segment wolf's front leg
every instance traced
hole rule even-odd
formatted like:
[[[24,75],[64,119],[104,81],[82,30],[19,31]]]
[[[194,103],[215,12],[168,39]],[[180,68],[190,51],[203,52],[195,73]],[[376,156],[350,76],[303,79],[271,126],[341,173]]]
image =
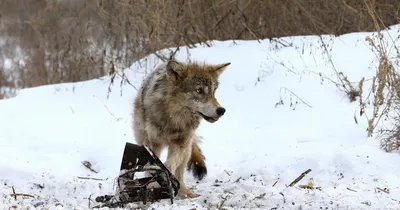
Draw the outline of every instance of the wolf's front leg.
[[[180,183],[180,189],[178,193],[182,198],[194,198],[199,196],[200,195],[196,194],[186,187],[185,183],[184,182],[184,174],[189,158],[188,158],[178,166],[175,172],[175,175]],[[190,157],[190,152],[189,155],[188,157]]]
[[[149,147],[156,157],[160,159],[162,149],[163,149],[162,145],[156,142],[148,141],[150,140],[145,140],[144,143],[147,147]],[[146,171],[144,174],[145,177],[151,177],[151,176],[150,172]],[[151,184],[150,186],[152,186]]]
[[[191,190],[187,188],[184,182],[184,176],[185,168],[190,158],[191,150],[191,146],[190,144],[184,145],[186,146],[175,144],[173,144],[169,146],[168,151],[168,156],[165,165],[178,180],[180,185],[180,190],[179,188],[178,195],[182,198],[194,198],[199,196],[191,191]]]

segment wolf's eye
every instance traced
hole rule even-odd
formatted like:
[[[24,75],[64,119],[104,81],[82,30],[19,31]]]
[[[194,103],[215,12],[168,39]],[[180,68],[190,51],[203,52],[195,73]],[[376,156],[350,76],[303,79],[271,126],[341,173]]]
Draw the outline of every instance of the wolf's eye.
[[[204,91],[200,88],[196,89],[196,91],[198,94],[202,94],[203,92]]]

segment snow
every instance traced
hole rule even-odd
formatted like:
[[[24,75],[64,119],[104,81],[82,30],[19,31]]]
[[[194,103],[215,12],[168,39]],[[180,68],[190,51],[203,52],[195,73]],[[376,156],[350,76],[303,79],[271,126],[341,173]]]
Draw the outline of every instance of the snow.
[[[3,64],[3,68],[8,69],[10,69],[12,65],[12,61],[9,59],[5,59]]]
[[[375,74],[377,61],[365,38],[373,33],[353,33],[338,37],[328,36],[303,36],[282,38],[278,41],[214,41],[211,48],[200,45],[193,49],[181,48],[177,55],[178,60],[192,59],[212,63],[232,62],[222,75],[216,96],[228,112],[216,124],[202,122],[198,132],[203,139],[201,147],[206,157],[208,176],[198,183],[188,172],[185,178],[186,184],[202,196],[194,199],[175,199],[173,206],[168,199],[146,205],[150,209],[378,209],[400,209],[400,153],[386,153],[379,149],[379,141],[374,138],[367,138],[365,117],[357,117],[359,125],[354,122],[354,114],[359,111],[357,102],[350,103],[346,95],[327,79],[322,82],[319,73],[335,81],[334,68],[348,76],[350,81],[357,82],[363,77],[370,78]],[[0,101],[0,194],[0,209],[88,209],[90,195],[93,201],[96,196],[114,193],[114,180],[118,174],[125,142],[135,143],[131,127],[133,98],[144,76],[161,61],[154,56],[150,56],[124,70],[133,86],[125,83],[120,87],[120,78],[116,79],[108,99],[107,94],[110,78],[106,77],[83,82],[51,85],[21,90],[17,97]],[[297,186],[307,184],[311,177],[320,190],[306,190]],[[313,170],[293,187],[286,187],[307,169]],[[16,200],[11,196],[13,189],[18,193],[30,194],[35,198],[18,196]],[[96,173],[89,170],[82,165],[82,161],[89,161]],[[394,38],[400,27],[394,25],[389,32]],[[330,54],[326,54],[321,46],[321,37],[327,45]],[[380,192],[377,188],[389,188],[389,193]],[[100,178],[104,180],[87,180],[78,177]],[[331,55],[334,66],[330,63],[327,55]],[[280,43],[292,43],[292,46],[284,46]],[[166,156],[165,150],[162,155],[163,162]],[[91,207],[97,204],[92,202]]]

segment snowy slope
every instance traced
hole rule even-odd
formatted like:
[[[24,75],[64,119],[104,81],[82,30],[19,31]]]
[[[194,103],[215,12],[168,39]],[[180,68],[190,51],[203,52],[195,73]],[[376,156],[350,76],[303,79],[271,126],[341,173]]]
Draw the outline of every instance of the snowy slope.
[[[166,200],[151,204],[149,208],[162,209],[277,209],[400,209],[400,158],[398,153],[391,154],[382,152],[376,139],[366,139],[366,121],[361,117],[357,126],[353,118],[358,109],[358,103],[350,103],[346,95],[328,80],[321,82],[321,77],[312,72],[321,73],[333,79],[333,70],[321,45],[321,38],[314,36],[281,38],[279,42],[267,40],[261,41],[213,42],[213,48],[201,47],[191,49],[181,48],[176,59],[183,61],[187,58],[211,63],[232,62],[229,68],[221,77],[221,83],[217,93],[220,102],[227,110],[226,115],[213,125],[203,121],[198,132],[203,138],[202,148],[205,154],[209,172],[205,180],[198,183],[189,173],[185,182],[202,196],[195,199],[183,200],[177,198],[173,206]],[[120,87],[120,79],[116,80],[108,99],[107,92],[110,79],[106,77],[81,83],[52,85],[22,90],[16,98],[0,101],[0,208],[36,209],[87,209],[89,204],[88,198],[113,193],[113,181],[118,174],[125,142],[134,142],[131,126],[132,102],[142,79],[160,61],[152,55],[124,71],[135,87],[125,84]],[[376,59],[364,38],[372,33],[355,33],[339,37],[322,36],[330,50],[336,69],[345,73],[355,83],[362,77],[370,77],[375,74]],[[313,170],[294,187],[286,187],[306,169]],[[311,177],[319,190],[299,189],[298,184],[306,184]],[[96,173],[90,171],[80,163],[86,160],[91,162]],[[16,201],[11,195],[14,187],[15,193],[29,194],[35,197],[18,196]],[[390,189],[390,193],[377,192],[376,187]],[[105,180],[88,180],[77,177],[93,177]],[[391,32],[394,36],[400,27],[394,27]],[[294,43],[291,47],[279,43]],[[284,104],[277,104],[281,99]]]

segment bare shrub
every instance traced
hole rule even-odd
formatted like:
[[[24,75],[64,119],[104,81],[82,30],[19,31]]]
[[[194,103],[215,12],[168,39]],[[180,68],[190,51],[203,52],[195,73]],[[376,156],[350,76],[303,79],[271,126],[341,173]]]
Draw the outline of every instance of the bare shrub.
[[[375,55],[378,62],[375,76],[371,80],[371,87],[366,99],[362,98],[364,78],[363,77],[359,83],[358,92],[360,108],[360,116],[365,116],[368,121],[367,135],[370,137],[377,133],[381,143],[381,148],[386,151],[389,152],[400,148],[400,119],[400,112],[398,111],[400,107],[399,92],[400,94],[400,78],[398,65],[400,60],[400,52],[395,43],[399,41],[400,37],[392,37],[389,33],[385,33],[386,29],[382,25],[382,16],[378,15],[376,9],[376,1],[370,0],[364,0],[365,5],[374,25],[376,32],[374,32],[372,36],[365,37]],[[366,113],[367,100],[372,99],[371,113]],[[392,127],[388,129],[382,128],[375,130],[379,127],[384,127],[387,126]],[[394,52],[389,50],[394,48]]]
[[[3,99],[9,98],[15,96],[16,93],[15,86],[13,83],[13,79],[0,67],[0,100]]]
[[[363,0],[346,1],[340,0],[323,1],[303,0],[288,0],[276,1],[254,0],[245,1],[235,0],[188,0],[166,1],[128,0],[89,0],[85,1],[73,0],[68,1],[46,0],[2,0],[0,4],[0,39],[5,40],[0,49],[0,57],[13,59],[13,69],[16,87],[21,88],[64,82],[73,82],[97,78],[107,74],[113,65],[123,69],[144,56],[164,48],[185,45],[191,47],[196,43],[205,42],[209,40],[260,39],[285,36],[319,34],[342,34],[352,32],[374,30],[377,23],[381,29],[399,22],[399,14],[400,2],[391,0],[375,0],[372,9],[382,19],[374,23]]]
[[[398,93],[396,97],[392,102],[393,104],[393,112],[391,116],[390,117],[390,123],[391,127],[388,129],[380,129],[379,132],[379,136],[381,144],[381,147],[384,151],[389,152],[395,151],[400,149],[400,95],[399,97],[400,90],[400,85],[397,87]]]

